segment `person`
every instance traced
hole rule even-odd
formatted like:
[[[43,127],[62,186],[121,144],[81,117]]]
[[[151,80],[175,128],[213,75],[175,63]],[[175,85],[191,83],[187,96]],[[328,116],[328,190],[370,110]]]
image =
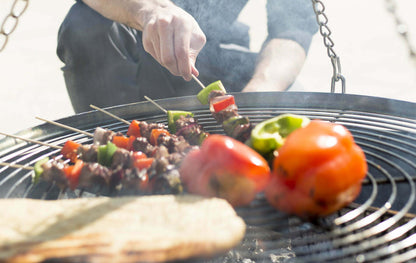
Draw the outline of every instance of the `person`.
[[[228,92],[285,91],[293,84],[303,65],[312,38],[318,29],[311,0],[268,0],[266,5],[268,34],[259,53],[249,50],[250,39],[248,26],[238,21],[238,17],[248,0],[126,0],[122,1],[100,0],[78,0],[70,9],[59,29],[57,55],[64,64],[62,68],[67,89],[71,102],[76,113],[91,110],[89,104],[104,107],[141,101],[145,95],[154,99],[190,95],[196,95],[200,88],[192,79],[192,75],[198,77],[202,83],[208,84],[220,79]]]

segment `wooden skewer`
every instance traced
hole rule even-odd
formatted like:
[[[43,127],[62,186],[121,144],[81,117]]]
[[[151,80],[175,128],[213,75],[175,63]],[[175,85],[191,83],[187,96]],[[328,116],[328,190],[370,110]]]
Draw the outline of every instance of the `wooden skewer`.
[[[199,84],[202,89],[206,88],[205,87],[205,86],[196,76],[192,74],[192,78]]]
[[[39,117],[35,117],[38,119],[61,127],[67,129],[83,134],[90,137],[94,137],[94,135],[90,133],[74,128],[60,123],[48,120],[47,120]]]
[[[98,110],[116,119],[128,125],[130,125],[130,121],[129,123],[128,121],[117,116],[105,110],[94,105],[90,104],[90,107],[94,109]]]
[[[157,103],[153,100],[146,96],[144,96],[144,98],[153,104],[161,110],[167,114],[168,112],[167,110],[162,107]]]
[[[63,149],[61,148],[63,147],[50,144],[45,143],[40,141],[30,139],[21,137],[19,136],[8,134],[1,132],[0,131],[0,135],[2,135],[14,138],[25,141],[41,145],[46,146],[57,149]]]
[[[35,167],[23,165],[18,164],[14,164],[5,162],[0,162],[0,166],[8,166],[14,168],[19,168],[29,170],[33,170],[34,168]]]

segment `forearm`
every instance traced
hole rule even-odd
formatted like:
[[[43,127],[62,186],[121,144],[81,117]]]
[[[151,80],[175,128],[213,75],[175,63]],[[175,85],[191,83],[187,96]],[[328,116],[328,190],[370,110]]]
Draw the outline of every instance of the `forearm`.
[[[141,31],[143,30],[144,24],[148,17],[149,11],[158,8],[162,8],[171,7],[175,5],[169,0],[120,0],[116,1],[112,0],[82,0],[84,3],[105,17],[111,20],[124,24]]]
[[[292,40],[282,39],[273,39],[267,43],[260,53],[256,69],[252,78],[242,92],[265,91],[282,91],[288,88],[295,80],[301,70],[306,58],[306,54],[303,48],[296,42]]]

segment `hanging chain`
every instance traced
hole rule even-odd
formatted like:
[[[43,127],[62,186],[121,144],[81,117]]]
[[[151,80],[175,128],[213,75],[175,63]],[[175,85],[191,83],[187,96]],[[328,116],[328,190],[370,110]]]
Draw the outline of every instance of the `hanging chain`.
[[[341,80],[341,86],[343,95],[345,92],[345,84],[346,80],[344,76],[342,75],[341,70],[341,66],[340,59],[335,52],[333,48],[334,47],[334,43],[330,36],[331,35],[331,31],[327,25],[328,19],[324,12],[325,8],[324,4],[319,0],[311,0],[313,5],[314,12],[315,12],[317,22],[319,26],[320,33],[323,38],[324,45],[327,49],[327,53],[331,61],[333,69],[333,74],[331,80],[331,93],[335,93],[335,87],[337,82]]]
[[[397,1],[393,0],[385,0],[385,4],[388,12],[393,16],[396,26],[397,33],[402,37],[409,51],[409,55],[411,60],[416,67],[416,50],[414,46],[412,46],[408,32],[408,27],[402,20],[399,16],[397,12]]]
[[[8,39],[11,33],[16,29],[19,19],[24,12],[26,11],[29,1],[30,0],[15,0],[13,4],[10,12],[3,21],[0,28],[0,52],[3,51],[8,41]]]

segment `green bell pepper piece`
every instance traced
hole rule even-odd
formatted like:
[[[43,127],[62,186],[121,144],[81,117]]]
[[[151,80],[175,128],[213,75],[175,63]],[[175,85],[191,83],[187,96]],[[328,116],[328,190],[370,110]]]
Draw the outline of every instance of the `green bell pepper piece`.
[[[226,91],[221,81],[219,80],[210,84],[200,91],[197,95],[197,97],[201,104],[205,105],[209,103],[208,98],[210,93],[214,90],[221,90],[225,92],[227,92]]]
[[[280,148],[283,144],[285,139],[290,133],[299,128],[306,126],[310,122],[309,118],[293,114],[283,114],[278,116],[264,121],[255,126],[251,134],[251,142],[253,149],[254,149],[261,154],[266,154]]]
[[[32,182],[33,184],[37,184],[43,173],[44,169],[42,167],[43,164],[49,161],[49,157],[46,157],[36,162],[34,166],[34,175],[32,175]]]
[[[98,163],[100,164],[109,167],[111,166],[112,160],[114,154],[117,149],[117,146],[111,142],[108,142],[107,145],[100,145],[98,148],[98,157],[97,155]]]
[[[246,117],[245,117],[238,115],[240,116],[235,116],[228,119],[224,121],[222,125],[224,129],[226,135],[230,136],[238,125],[240,125],[249,124],[250,120]]]
[[[168,128],[171,133],[174,134],[176,133],[176,123],[175,123],[180,117],[181,116],[189,116],[193,117],[195,115],[191,112],[185,111],[178,111],[170,110],[168,111],[167,112],[168,124]]]

